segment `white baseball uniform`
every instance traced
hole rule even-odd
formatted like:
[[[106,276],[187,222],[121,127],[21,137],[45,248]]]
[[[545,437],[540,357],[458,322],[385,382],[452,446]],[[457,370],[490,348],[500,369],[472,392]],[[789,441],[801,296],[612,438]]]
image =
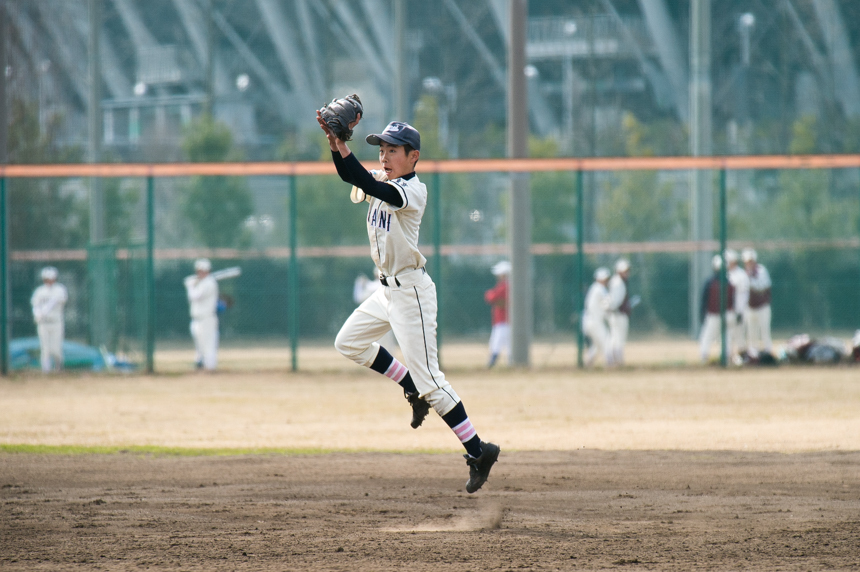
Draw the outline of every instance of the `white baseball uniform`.
[[[373,363],[380,349],[377,340],[389,331],[393,331],[419,394],[442,416],[452,410],[461,400],[439,369],[436,333],[437,325],[437,297],[435,284],[424,268],[426,261],[418,249],[420,223],[427,203],[427,189],[412,172],[405,177],[386,182],[401,196],[403,206],[398,208],[375,197],[370,197],[366,221],[371,250],[371,256],[380,274],[380,279],[386,287],[379,289],[360,305],[345,322],[336,338],[335,345],[340,353],[359,364],[368,367]]]
[[[627,306],[628,297],[627,282],[617,273],[611,277],[608,285],[610,302],[608,318],[609,332],[609,349],[607,360],[607,365],[620,365],[624,363],[624,348],[626,344],[629,327],[629,318]]]
[[[374,293],[383,287],[381,283],[378,279],[370,279],[362,273],[355,280],[353,292],[353,299],[356,304],[360,304],[369,298]],[[390,330],[377,341],[381,346],[392,349],[398,346],[395,336]]]
[[[196,276],[191,276],[185,279],[185,283],[190,311],[190,331],[195,344],[197,363],[202,363],[204,369],[211,371],[217,367],[217,355],[219,339],[217,311],[218,293],[218,285],[216,279],[208,274],[201,279]]]
[[[749,355],[755,357],[761,349],[772,353],[771,324],[771,290],[772,282],[766,267],[757,263],[752,272],[748,274],[749,278],[749,305],[745,321],[747,329],[747,350]]]
[[[595,281],[588,289],[585,299],[582,326],[583,333],[591,338],[592,344],[587,351],[586,360],[586,365],[592,365],[598,353],[602,353],[605,361],[609,362],[609,332],[606,321],[610,302],[609,292],[606,286],[599,281]]]
[[[750,290],[750,285],[749,278],[745,270],[738,265],[735,265],[727,271],[727,279],[734,289],[734,319],[728,323],[727,333],[729,350],[729,356],[736,356],[745,347],[746,334],[745,336],[746,322],[737,323],[737,317],[747,319]]]
[[[64,307],[68,299],[67,290],[62,284],[55,282],[51,284],[46,283],[36,288],[31,298],[31,302],[34,319],[37,325],[37,331],[40,343],[40,362],[42,371],[49,372],[53,369],[62,369],[64,360],[63,353],[64,331]]]

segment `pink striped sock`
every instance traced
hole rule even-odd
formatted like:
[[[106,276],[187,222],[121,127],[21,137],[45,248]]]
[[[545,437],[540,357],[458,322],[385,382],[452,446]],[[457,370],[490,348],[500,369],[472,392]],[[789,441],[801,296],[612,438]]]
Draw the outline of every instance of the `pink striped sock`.
[[[471,439],[476,436],[476,431],[471,422],[468,418],[467,419],[453,428],[453,430],[461,442],[461,443],[465,443]]]
[[[392,361],[385,373],[383,374],[398,383],[400,383],[407,374],[408,370],[405,365],[404,365],[395,358],[392,358]]]

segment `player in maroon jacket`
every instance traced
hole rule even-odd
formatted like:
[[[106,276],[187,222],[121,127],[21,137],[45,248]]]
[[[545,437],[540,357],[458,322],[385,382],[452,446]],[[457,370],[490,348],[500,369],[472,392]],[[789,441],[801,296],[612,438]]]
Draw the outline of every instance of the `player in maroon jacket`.
[[[701,307],[701,317],[702,324],[699,341],[700,345],[700,355],[703,363],[707,363],[711,345],[721,337],[722,326],[720,316],[721,306],[720,295],[722,258],[717,255],[712,258],[713,276],[706,282],[703,292]],[[724,306],[726,314],[727,336],[731,335],[729,328],[736,322],[734,307],[735,290],[733,285],[727,281],[724,297],[725,301]]]

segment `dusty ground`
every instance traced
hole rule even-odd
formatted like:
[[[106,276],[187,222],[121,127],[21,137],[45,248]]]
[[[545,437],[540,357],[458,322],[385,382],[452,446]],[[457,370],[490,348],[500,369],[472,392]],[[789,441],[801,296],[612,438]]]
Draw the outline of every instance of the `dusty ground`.
[[[451,377],[482,437],[502,444],[502,455],[485,488],[471,496],[464,492],[467,469],[453,435],[435,415],[417,432],[408,428],[408,408],[390,381],[361,370],[163,375],[146,377],[24,375],[0,381],[0,570],[517,570],[618,569],[819,570],[860,569],[860,370],[849,368],[788,368],[724,371],[711,368],[649,368],[579,373],[552,367],[530,372],[451,369]],[[165,455],[122,450],[139,445],[182,450],[240,448],[254,452],[222,455]],[[71,454],[62,446],[115,447],[113,454]],[[48,445],[66,453],[22,453],[20,445]]]

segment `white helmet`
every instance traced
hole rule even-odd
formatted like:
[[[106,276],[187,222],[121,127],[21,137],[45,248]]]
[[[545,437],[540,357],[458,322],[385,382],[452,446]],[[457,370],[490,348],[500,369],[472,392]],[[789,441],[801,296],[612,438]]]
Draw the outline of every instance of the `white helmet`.
[[[511,270],[511,264],[508,260],[504,260],[497,263],[493,266],[491,271],[493,275],[498,276],[506,275],[510,274]]]
[[[611,275],[610,270],[605,267],[600,267],[595,271],[594,276],[595,281],[605,281],[609,279]]]
[[[630,269],[630,262],[626,259],[623,258],[618,260],[615,264],[615,272],[619,273],[627,271]]]
[[[735,250],[731,249],[726,249],[725,254],[725,258],[727,263],[733,263],[738,261],[738,254]]]
[[[56,280],[58,277],[58,271],[55,267],[51,266],[46,266],[48,267],[43,268],[41,272],[41,278],[44,280]]]
[[[199,271],[208,272],[211,270],[211,263],[209,259],[205,258],[200,258],[195,261],[194,266],[195,271]]]
[[[742,253],[742,259],[745,263],[751,261],[757,261],[757,254],[755,250],[751,248],[745,248]]]
[[[722,266],[722,259],[720,255],[715,255],[712,259],[712,266],[715,271],[719,270]]]

